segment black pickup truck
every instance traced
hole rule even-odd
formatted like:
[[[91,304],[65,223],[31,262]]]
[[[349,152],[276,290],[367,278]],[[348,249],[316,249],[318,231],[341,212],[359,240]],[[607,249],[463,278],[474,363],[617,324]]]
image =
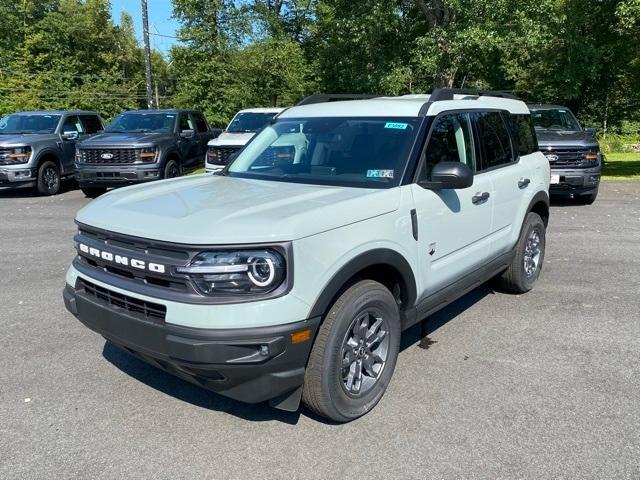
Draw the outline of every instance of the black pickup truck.
[[[141,110],[124,112],[114,118],[110,125],[100,134],[93,136],[77,145],[75,163],[75,176],[82,190],[88,197],[95,197],[105,192],[107,188],[176,177],[203,166],[207,147],[207,142],[219,134],[219,130],[211,130],[203,114],[192,110],[167,109],[169,110]]]

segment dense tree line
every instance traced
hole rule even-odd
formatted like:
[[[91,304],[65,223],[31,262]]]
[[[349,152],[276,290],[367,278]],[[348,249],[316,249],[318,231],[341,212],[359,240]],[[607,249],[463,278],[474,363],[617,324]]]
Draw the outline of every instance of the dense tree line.
[[[575,110],[584,122],[614,131],[637,134],[640,121],[640,0],[173,0],[175,17],[180,21],[179,40],[166,58],[154,53],[154,71],[160,104],[201,108],[215,125],[223,125],[238,108],[253,106],[289,105],[312,92],[339,92],[395,94],[428,92],[439,86],[491,88],[509,90],[528,101],[565,104]],[[0,0],[0,112],[30,108],[95,108],[108,117],[121,109],[145,106],[141,48],[135,38],[131,18],[125,15],[116,26],[111,16],[108,0]]]

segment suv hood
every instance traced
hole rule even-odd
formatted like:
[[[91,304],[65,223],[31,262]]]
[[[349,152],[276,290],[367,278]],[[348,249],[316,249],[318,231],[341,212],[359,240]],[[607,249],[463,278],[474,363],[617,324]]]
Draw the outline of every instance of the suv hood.
[[[598,146],[598,143],[594,137],[589,133],[585,131],[570,131],[548,130],[536,130],[539,145],[541,149],[545,147],[581,147]]]
[[[225,131],[215,138],[209,141],[208,145],[213,146],[227,145],[230,146],[244,146],[255,134],[255,132],[231,133]]]
[[[46,142],[51,141],[60,140],[59,136],[54,134],[33,134],[13,135],[0,135],[0,148],[12,146],[16,146],[29,145],[34,144],[40,142]]]
[[[80,210],[76,218],[78,222],[110,231],[145,238],[185,244],[234,244],[288,241],[312,235],[394,211],[400,206],[400,188],[382,190],[311,185],[207,175],[201,175],[124,188],[107,193]]]
[[[155,144],[162,141],[175,138],[174,133],[159,133],[155,132],[145,133],[141,132],[123,133],[105,133],[107,132],[94,135],[83,141],[78,144],[80,148],[95,148],[130,147],[144,145]]]

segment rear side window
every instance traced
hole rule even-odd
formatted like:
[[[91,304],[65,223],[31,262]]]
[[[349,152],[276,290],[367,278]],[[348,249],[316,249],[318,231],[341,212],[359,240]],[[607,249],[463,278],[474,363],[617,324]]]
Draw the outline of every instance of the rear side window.
[[[512,114],[509,116],[518,154],[521,156],[527,155],[535,152],[539,150],[537,139],[537,137],[531,115],[527,114]]]
[[[203,115],[198,113],[193,113],[192,115],[196,125],[197,131],[201,133],[209,130],[205,119]]]
[[[85,133],[89,134],[93,134],[103,129],[102,124],[98,116],[92,115],[84,115],[80,117],[85,128]]]
[[[511,145],[511,140],[505,123],[502,116],[499,112],[481,112],[477,114],[477,122],[479,142],[483,155],[483,161],[481,167],[477,170],[485,170],[501,166],[512,162],[514,158]]]

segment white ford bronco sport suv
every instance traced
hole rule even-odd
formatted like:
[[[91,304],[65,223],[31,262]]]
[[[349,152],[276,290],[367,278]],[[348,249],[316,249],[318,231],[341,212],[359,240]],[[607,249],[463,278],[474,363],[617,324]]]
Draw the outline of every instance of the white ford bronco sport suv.
[[[533,288],[542,268],[549,208],[549,163],[539,151],[529,111],[524,103],[499,92],[439,89],[428,95],[334,101],[329,97],[310,97],[279,115],[253,139],[221,174],[174,179],[112,191],[87,205],[77,214],[76,256],[66,276],[65,305],[82,323],[137,357],[179,377],[226,396],[251,403],[270,401],[270,405],[293,412],[302,400],[312,411],[340,423],[354,419],[371,410],[383,395],[391,379],[398,356],[401,332],[494,276],[499,276],[504,289],[523,293]]]

